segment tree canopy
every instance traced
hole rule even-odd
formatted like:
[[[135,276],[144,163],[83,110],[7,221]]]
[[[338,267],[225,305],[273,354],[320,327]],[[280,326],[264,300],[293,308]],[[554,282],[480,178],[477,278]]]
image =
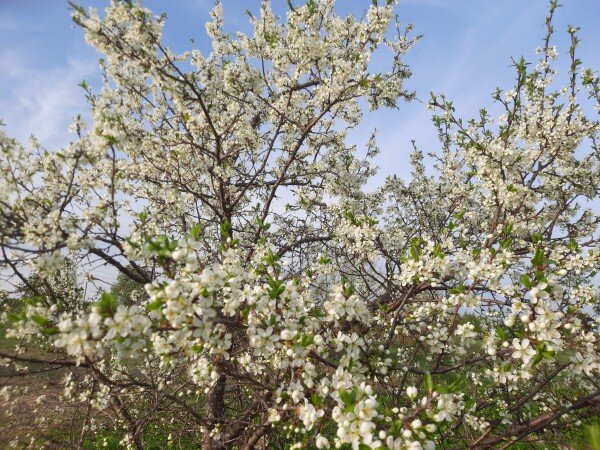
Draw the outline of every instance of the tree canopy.
[[[178,55],[162,43],[163,16],[156,16],[136,2],[112,0],[103,14],[73,5],[73,18],[85,31],[86,41],[102,54],[103,87],[96,92],[85,84],[92,123],[76,118],[70,145],[50,151],[34,141],[24,146],[0,131],[0,260],[4,291],[26,284],[22,311],[2,316],[12,348],[0,352],[4,362],[26,377],[33,362],[61,374],[55,381],[65,388],[55,410],[72,412],[77,431],[61,438],[64,445],[116,444],[129,447],[274,448],[346,448],[359,449],[502,448],[534,438],[545,448],[581,435],[584,426],[598,418],[600,399],[600,303],[594,278],[600,268],[598,203],[600,166],[598,146],[600,94],[598,75],[577,59],[577,29],[569,28],[571,47],[565,55],[566,86],[557,86],[556,78],[561,62],[552,40],[556,2],[550,5],[545,37],[536,62],[515,61],[515,86],[493,94],[501,113],[493,118],[484,108],[476,119],[462,120],[446,97],[432,94],[430,102],[441,150],[426,157],[415,145],[410,180],[391,175],[372,191],[365,187],[377,172],[371,160],[379,152],[374,134],[364,150],[346,142],[365,114],[379,108],[398,108],[415,97],[403,84],[411,74],[403,59],[418,38],[397,22],[394,1],[374,2],[361,17],[337,15],[333,0],[291,1],[284,17],[275,16],[268,0],[248,16],[254,30],[249,34],[225,32],[222,8],[218,2],[206,27],[213,44],[209,55],[194,49]],[[68,301],[56,286],[70,263],[81,273],[68,281],[79,295],[101,264],[119,273],[119,284],[111,291],[86,290],[87,301]],[[376,50],[387,62],[386,71],[374,73],[368,64]],[[43,413],[34,432],[47,439]],[[10,384],[4,390],[9,398],[20,390]]]

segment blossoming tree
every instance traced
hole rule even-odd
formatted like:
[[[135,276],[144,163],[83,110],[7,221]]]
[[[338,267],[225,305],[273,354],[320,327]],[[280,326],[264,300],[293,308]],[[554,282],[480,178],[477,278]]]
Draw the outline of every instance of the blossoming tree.
[[[532,436],[548,445],[574,435],[600,411],[599,302],[594,277],[600,266],[597,205],[600,174],[597,113],[600,99],[599,78],[576,58],[576,29],[569,29],[568,86],[554,89],[557,53],[552,41],[552,4],[538,64],[515,63],[516,85],[494,96],[502,112],[495,120],[483,109],[479,118],[467,122],[456,117],[450,100],[433,95],[430,103],[442,146],[430,171],[420,150],[414,149],[412,179],[389,178],[372,193],[364,187],[375,171],[370,161],[378,151],[373,137],[363,158],[345,139],[359,123],[365,108],[395,107],[414,96],[402,86],[410,72],[401,59],[415,41],[394,19],[394,1],[370,6],[362,18],[337,16],[333,0],[292,1],[284,18],[277,17],[266,0],[255,14],[248,12],[253,34],[225,33],[221,7],[218,3],[207,26],[213,49],[207,56],[196,49],[177,55],[160,41],[164,19],[132,2],[113,0],[103,15],[74,6],[74,20],[85,29],[87,42],[103,53],[104,86],[96,94],[84,83],[91,109],[91,127],[76,119],[72,144],[50,152],[34,141],[26,147],[0,134],[0,243],[7,337],[15,345],[0,352],[13,377],[25,377],[43,367],[65,388],[54,409],[71,413],[75,432],[55,439],[77,447],[115,434],[122,445],[145,449],[158,432],[165,446],[208,448],[314,448],[391,449],[507,447]],[[93,288],[98,266],[111,266],[136,294],[127,302]],[[372,73],[368,62],[376,49],[388,55],[388,72]],[[47,417],[38,414],[29,434],[45,439]],[[66,262],[77,264],[79,275],[67,288],[62,276]],[[9,400],[19,394],[20,385],[8,382],[2,391]],[[26,287],[27,298],[16,298],[12,286]]]

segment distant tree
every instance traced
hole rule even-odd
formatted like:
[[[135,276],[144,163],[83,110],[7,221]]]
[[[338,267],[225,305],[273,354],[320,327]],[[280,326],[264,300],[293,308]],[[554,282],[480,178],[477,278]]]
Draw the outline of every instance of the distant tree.
[[[51,270],[47,272],[40,271],[31,273],[19,286],[13,295],[18,299],[27,299],[37,301],[39,300],[44,301],[45,298],[52,298],[52,303],[57,305],[66,310],[71,309],[80,309],[84,300],[84,292],[77,268],[76,264],[72,259],[63,257],[60,255],[54,255],[60,262],[59,270]]]
[[[120,304],[129,306],[143,303],[146,297],[146,293],[144,287],[144,285],[128,277],[124,273],[119,273],[113,285],[111,286],[110,293],[116,300]]]

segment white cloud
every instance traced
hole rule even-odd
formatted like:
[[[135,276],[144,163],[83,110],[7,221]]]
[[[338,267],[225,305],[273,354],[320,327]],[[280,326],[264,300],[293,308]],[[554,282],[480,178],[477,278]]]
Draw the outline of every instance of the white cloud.
[[[0,62],[5,71],[0,76],[0,85],[4,86],[0,99],[0,117],[7,126],[7,133],[16,138],[22,140],[33,134],[45,145],[51,148],[63,145],[69,141],[67,127],[74,116],[87,110],[83,91],[77,84],[95,72],[97,68],[95,61],[72,57],[68,60],[66,65],[45,67],[41,70],[31,61],[14,50],[3,50],[0,54]]]

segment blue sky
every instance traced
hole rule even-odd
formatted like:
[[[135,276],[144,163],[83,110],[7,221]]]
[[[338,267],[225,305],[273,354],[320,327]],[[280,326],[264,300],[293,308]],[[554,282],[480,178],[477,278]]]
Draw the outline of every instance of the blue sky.
[[[403,23],[414,23],[416,32],[425,36],[406,58],[414,75],[407,86],[417,92],[418,97],[427,100],[430,91],[442,92],[455,102],[458,113],[464,117],[474,115],[479,108],[491,106],[491,94],[495,87],[509,88],[512,82],[511,57],[535,58],[534,49],[540,45],[544,32],[544,19],[548,2],[544,0],[400,0],[397,11]],[[84,43],[82,31],[72,25],[67,2],[62,0],[0,0],[0,117],[6,123],[9,134],[22,140],[33,133],[50,149],[65,144],[70,139],[66,131],[71,118],[87,109],[83,93],[77,84],[84,79],[95,88],[99,86],[98,54]],[[406,175],[411,138],[425,151],[436,150],[435,132],[430,122],[430,115],[421,103],[402,104],[399,111],[385,110],[366,114],[364,123],[352,139],[360,144],[374,127],[379,130],[378,139],[382,152],[378,159],[382,175],[393,173]],[[204,26],[213,3],[209,0],[148,0],[142,3],[157,13],[166,12],[168,16],[164,39],[176,52],[188,48],[189,39],[193,37],[201,49],[209,48]],[[558,9],[555,24],[559,51],[563,58],[569,47],[565,28],[570,24],[581,27],[580,56],[586,66],[600,70],[600,0],[563,0],[564,6]],[[260,0],[223,0],[228,30],[248,30],[244,9],[257,10]],[[368,5],[371,0],[338,0],[339,11],[358,13]],[[79,4],[103,9],[109,0],[79,0]],[[274,5],[283,10],[285,6],[284,0],[273,0]]]

